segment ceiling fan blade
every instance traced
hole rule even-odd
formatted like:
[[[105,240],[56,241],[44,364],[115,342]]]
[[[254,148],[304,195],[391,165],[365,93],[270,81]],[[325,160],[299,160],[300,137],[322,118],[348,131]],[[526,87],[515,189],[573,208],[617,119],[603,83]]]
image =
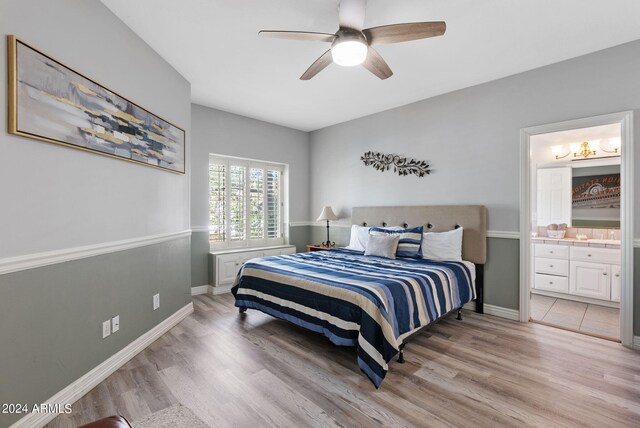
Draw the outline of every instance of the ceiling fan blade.
[[[365,68],[381,79],[384,80],[392,76],[393,72],[385,61],[376,50],[369,46],[367,57],[363,65]]]
[[[313,32],[291,31],[282,31],[266,30],[262,30],[257,34],[264,37],[287,39],[293,40],[312,41],[329,42],[333,42],[335,38],[334,34],[323,33]]]
[[[423,22],[396,24],[376,27],[362,30],[370,45],[385,44],[390,44],[439,36],[444,34],[446,30],[446,23],[442,21],[436,22]]]
[[[340,28],[347,28],[354,29],[359,31],[362,30],[364,23],[366,8],[366,0],[341,0],[339,4],[339,24]]]
[[[331,50],[329,49],[312,64],[303,74],[300,78],[300,80],[309,80],[325,68],[332,63],[332,59]]]

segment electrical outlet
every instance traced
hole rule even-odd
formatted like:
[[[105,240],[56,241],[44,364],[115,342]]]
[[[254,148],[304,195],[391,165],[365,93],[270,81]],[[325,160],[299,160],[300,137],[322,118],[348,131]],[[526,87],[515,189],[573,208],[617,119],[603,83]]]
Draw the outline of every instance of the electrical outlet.
[[[159,294],[155,294],[153,297],[153,310],[157,310],[159,308],[160,304],[160,298]]]
[[[118,315],[114,317],[113,317],[111,321],[112,326],[111,327],[112,334],[118,331],[120,327],[120,322],[119,315]]]
[[[102,337],[103,339],[107,337],[111,334],[111,321],[109,320],[102,322]]]

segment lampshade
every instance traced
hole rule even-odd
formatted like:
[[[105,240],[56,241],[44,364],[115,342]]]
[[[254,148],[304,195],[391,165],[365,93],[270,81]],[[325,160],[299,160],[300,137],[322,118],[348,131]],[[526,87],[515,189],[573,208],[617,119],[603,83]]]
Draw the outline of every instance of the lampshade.
[[[621,146],[621,138],[617,137],[618,138],[611,138],[608,140],[609,146],[611,150],[620,150]]]
[[[563,146],[561,145],[555,145],[550,147],[553,155],[556,156],[560,156],[563,152]]]
[[[317,219],[317,221],[333,220],[337,220],[338,218],[337,217],[330,206],[324,206],[322,211],[320,215]]]

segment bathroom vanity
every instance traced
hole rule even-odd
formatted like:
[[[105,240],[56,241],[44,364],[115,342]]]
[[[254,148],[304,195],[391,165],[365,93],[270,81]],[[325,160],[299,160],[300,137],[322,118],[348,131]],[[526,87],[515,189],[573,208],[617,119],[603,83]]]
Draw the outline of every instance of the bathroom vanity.
[[[620,263],[621,257],[619,240],[603,240],[599,239],[579,240],[573,238],[555,239],[547,237],[532,238],[534,248],[533,255],[534,276],[532,292],[566,299],[617,307],[620,300]]]

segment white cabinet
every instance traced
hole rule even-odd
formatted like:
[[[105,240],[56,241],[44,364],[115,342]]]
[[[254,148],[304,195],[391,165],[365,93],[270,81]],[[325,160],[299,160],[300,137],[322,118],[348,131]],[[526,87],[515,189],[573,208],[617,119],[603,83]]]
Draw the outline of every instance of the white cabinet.
[[[213,270],[213,287],[230,286],[234,282],[239,271],[243,264],[249,260],[256,258],[262,257],[295,253],[296,249],[295,246],[284,246],[282,247],[257,249],[251,250],[230,250],[227,252],[218,251],[220,252],[211,253]]]
[[[215,284],[216,286],[220,285],[231,284],[235,279],[241,265],[246,261],[237,254],[224,254],[216,257],[216,270],[217,274]]]
[[[610,300],[611,294],[611,265],[606,264],[577,261],[571,261],[570,266],[570,273],[569,290],[570,294],[574,294],[582,296],[606,300]]]
[[[620,249],[585,247],[569,245],[539,244],[534,245],[534,272],[533,289],[547,291],[616,302],[620,302]]]
[[[618,302],[620,301],[621,285],[621,270],[620,265],[611,265],[611,300]]]

